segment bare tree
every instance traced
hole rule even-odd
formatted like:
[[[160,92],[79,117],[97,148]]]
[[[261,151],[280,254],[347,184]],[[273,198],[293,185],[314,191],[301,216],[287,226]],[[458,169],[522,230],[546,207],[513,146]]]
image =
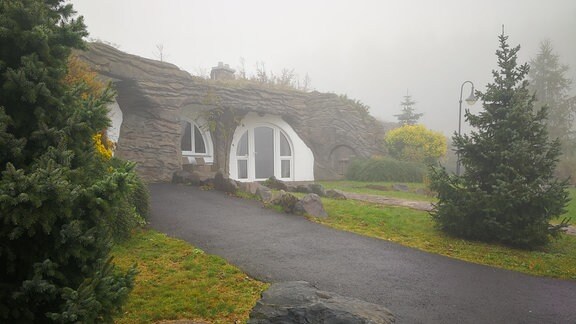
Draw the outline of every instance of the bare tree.
[[[263,84],[267,84],[271,81],[270,80],[266,71],[265,64],[264,62],[260,61],[261,62],[256,62],[256,72],[255,81],[259,82]]]
[[[307,92],[311,90],[311,80],[308,73],[307,72],[303,80],[302,85],[299,89],[303,91]]]
[[[162,44],[156,44],[156,51],[154,52],[154,56],[160,60],[162,63],[164,60],[164,45]]]
[[[294,69],[287,69],[285,68],[281,70],[280,76],[276,78],[275,83],[277,85],[285,87],[294,87],[295,79]]]
[[[246,72],[246,66],[245,59],[242,57],[240,57],[239,62],[238,71],[238,75],[239,79],[247,79]]]

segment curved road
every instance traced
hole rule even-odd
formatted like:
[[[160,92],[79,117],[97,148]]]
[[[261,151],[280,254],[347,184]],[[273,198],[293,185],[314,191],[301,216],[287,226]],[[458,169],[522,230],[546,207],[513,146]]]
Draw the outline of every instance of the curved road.
[[[259,202],[230,197],[216,191],[203,191],[195,187],[167,184],[150,185],[152,209],[150,219],[151,227],[175,237],[183,239],[206,251],[223,257],[257,279],[269,282],[300,280],[311,282],[320,289],[384,305],[394,313],[398,323],[576,323],[576,282],[534,277],[518,273],[460,261],[416,250],[385,241],[336,230],[311,222],[302,217],[278,213],[261,207]]]

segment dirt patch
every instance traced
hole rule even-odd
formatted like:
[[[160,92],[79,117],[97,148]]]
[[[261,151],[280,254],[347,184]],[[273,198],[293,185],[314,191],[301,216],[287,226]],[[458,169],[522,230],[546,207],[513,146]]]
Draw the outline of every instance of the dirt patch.
[[[403,200],[405,199],[390,198],[377,195],[360,194],[354,193],[345,192],[346,199],[351,199],[373,203],[385,205],[406,207],[418,210],[428,211],[432,210],[432,204],[429,202],[417,201]]]

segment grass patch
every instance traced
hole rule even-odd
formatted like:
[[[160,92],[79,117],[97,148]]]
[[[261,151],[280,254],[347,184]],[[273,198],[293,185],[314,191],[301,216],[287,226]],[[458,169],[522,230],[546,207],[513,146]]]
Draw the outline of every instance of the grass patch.
[[[408,186],[410,192],[395,191],[391,189],[393,185],[400,182],[374,182],[352,181],[320,181],[319,183],[323,185],[325,189],[337,189],[342,191],[363,194],[367,194],[383,196],[391,198],[395,198],[419,201],[428,201],[432,202],[437,200],[433,197],[413,192],[420,189],[425,189],[424,183],[402,183]],[[385,187],[390,188],[390,190],[371,189],[370,186]]]
[[[188,319],[213,323],[242,323],[247,320],[250,311],[268,285],[250,278],[238,269],[219,257],[207,254],[185,242],[152,230],[142,230],[135,233],[129,240],[114,248],[113,254],[116,266],[124,270],[136,262],[139,271],[134,288],[123,310],[124,314],[115,319],[115,323],[148,323],[164,320]]]
[[[467,261],[526,273],[534,275],[576,280],[576,236],[562,235],[561,239],[554,241],[547,247],[536,251],[528,251],[515,249],[500,245],[469,241],[448,236],[434,228],[434,221],[427,212],[412,210],[407,208],[382,206],[351,200],[345,200],[323,199],[324,207],[330,216],[325,219],[313,219],[317,222],[336,228],[390,241],[425,251],[443,255]]]

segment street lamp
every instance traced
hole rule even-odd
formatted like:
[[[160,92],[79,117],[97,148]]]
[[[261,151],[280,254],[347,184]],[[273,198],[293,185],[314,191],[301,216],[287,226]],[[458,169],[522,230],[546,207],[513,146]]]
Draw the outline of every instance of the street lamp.
[[[463,88],[466,83],[469,83],[471,86],[471,91],[469,96],[465,101],[470,105],[474,105],[477,100],[476,96],[474,94],[474,84],[470,81],[466,81],[462,83],[461,88],[459,104],[459,112],[458,133],[459,137],[461,134],[461,128],[462,110],[462,106]],[[457,164],[456,173],[459,177],[460,173],[460,155],[458,152],[457,157]]]

